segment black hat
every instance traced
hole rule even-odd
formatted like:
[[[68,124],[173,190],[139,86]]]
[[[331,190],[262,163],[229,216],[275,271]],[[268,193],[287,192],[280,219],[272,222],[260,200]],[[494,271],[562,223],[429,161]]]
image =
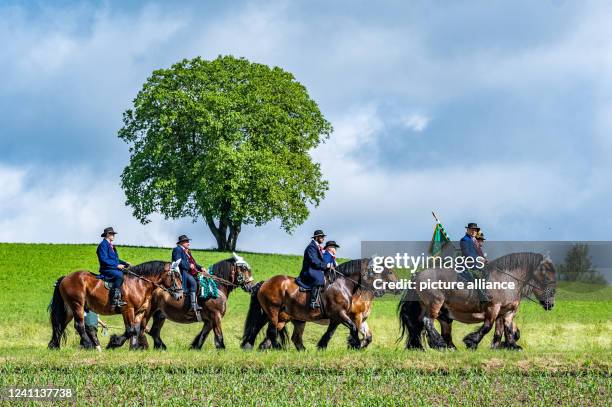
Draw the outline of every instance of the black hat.
[[[340,248],[340,247],[335,241],[331,240],[326,242],[324,248],[331,247]]]
[[[105,237],[109,234],[116,234],[118,233],[114,231],[113,227],[106,227],[101,235],[101,237]]]
[[[481,231],[479,231],[476,236],[476,239],[479,240],[485,241],[486,239],[484,235]]]
[[[186,241],[190,241],[191,239],[186,236],[188,235],[180,235],[178,238],[177,244],[179,244]]]
[[[470,222],[466,227],[468,229],[473,229],[480,230],[480,229],[477,224],[477,223]]]
[[[320,236],[326,237],[324,236],[326,236],[324,232],[321,230],[315,230],[315,231],[312,237],[313,238]]]

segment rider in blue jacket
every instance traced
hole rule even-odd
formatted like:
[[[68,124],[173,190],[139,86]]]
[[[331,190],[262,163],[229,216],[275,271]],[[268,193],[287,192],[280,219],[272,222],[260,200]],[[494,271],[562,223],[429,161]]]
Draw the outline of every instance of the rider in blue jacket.
[[[119,258],[117,250],[113,244],[116,233],[112,227],[106,227],[101,235],[104,239],[100,243],[97,248],[97,255],[100,267],[99,271],[102,278],[112,283],[112,301],[111,305],[120,307],[126,305],[121,296],[121,287],[124,279],[123,274],[123,270],[131,264],[124,261]]]
[[[296,281],[299,286],[311,290],[309,306],[312,309],[319,307],[317,302],[320,291],[325,283],[325,277],[323,272],[332,266],[323,259],[323,250],[321,246],[325,239],[325,235],[322,230],[316,230],[313,235],[311,241],[304,252],[302,267],[300,274]]]

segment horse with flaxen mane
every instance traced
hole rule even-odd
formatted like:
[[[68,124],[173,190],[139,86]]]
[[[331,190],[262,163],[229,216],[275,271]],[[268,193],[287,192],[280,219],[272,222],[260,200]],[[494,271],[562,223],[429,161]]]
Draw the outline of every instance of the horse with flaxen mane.
[[[113,348],[121,345],[130,338],[130,349],[138,348],[138,339],[141,320],[149,310],[152,295],[155,290],[165,290],[178,299],[182,294],[181,274],[171,267],[171,263],[160,261],[152,261],[126,268],[126,277],[121,289],[123,299],[127,304],[121,307],[115,307],[111,305],[108,289],[103,281],[90,271],[82,270],[74,272],[57,280],[49,308],[52,331],[52,337],[48,345],[50,349],[59,348],[66,335],[65,330],[69,322],[73,319],[75,328],[80,337],[80,343],[83,348],[93,348],[94,344],[85,329],[84,318],[85,308],[102,315],[122,314],[125,327],[124,335],[112,337],[108,347]]]
[[[549,310],[553,307],[556,288],[556,277],[554,265],[549,258],[537,253],[514,253],[503,256],[488,263],[485,270],[489,273],[488,282],[514,283],[516,289],[494,290],[487,290],[492,300],[482,304],[476,291],[467,289],[418,289],[406,291],[398,307],[402,339],[407,333],[406,348],[423,349],[421,334],[426,333],[429,346],[436,349],[455,348],[451,336],[451,324],[453,320],[470,324],[484,322],[480,328],[466,336],[463,341],[469,349],[475,349],[484,336],[491,330],[495,322],[499,321],[492,347],[499,348],[501,339],[501,325],[506,337],[505,347],[511,349],[521,349],[516,343],[518,333],[514,320],[522,297],[533,293],[545,310]],[[416,287],[420,287],[420,283],[428,281],[458,282],[458,274],[454,269],[425,269],[415,275]],[[433,323],[436,318],[441,322],[443,336],[436,330]]]
[[[233,289],[239,287],[248,292],[252,281],[252,271],[246,262],[237,261],[234,257],[215,263],[212,267],[212,278],[217,282],[218,292],[217,298],[211,298],[204,300],[198,299],[199,303],[202,308],[200,312],[201,320],[204,324],[200,333],[196,336],[191,345],[191,349],[201,349],[210,331],[214,332],[216,348],[221,349],[225,348],[221,324],[221,320],[226,312],[227,301]],[[191,323],[198,322],[197,316],[192,312],[188,312],[183,300],[176,300],[165,292],[157,289],[152,297],[153,323],[148,333],[154,339],[154,349],[167,349],[161,338],[160,333],[166,319],[180,323]],[[143,320],[142,331],[144,334],[147,321]],[[141,341],[141,346],[147,347],[144,337]]]
[[[259,345],[259,349],[282,348],[287,339],[286,324],[290,321],[295,325],[292,340],[298,350],[303,350],[302,335],[306,321],[328,324],[328,329],[318,343],[319,350],[326,348],[337,327],[341,324],[347,327],[350,333],[348,343],[349,347],[358,350],[369,343],[367,336],[362,342],[359,337],[359,332],[371,308],[371,297],[362,297],[363,292],[369,291],[375,294],[382,293],[373,288],[373,281],[378,278],[387,281],[397,281],[395,274],[386,269],[379,275],[373,272],[370,259],[357,259],[340,264],[337,269],[327,273],[328,284],[321,296],[321,308],[312,310],[308,305],[308,293],[301,291],[294,278],[286,275],[277,275],[257,285],[252,295],[249,310],[247,315],[241,347],[245,349],[252,349],[258,334],[264,326],[268,324],[265,340]],[[364,299],[370,302],[367,304],[360,303]],[[280,343],[278,339],[280,333]]]

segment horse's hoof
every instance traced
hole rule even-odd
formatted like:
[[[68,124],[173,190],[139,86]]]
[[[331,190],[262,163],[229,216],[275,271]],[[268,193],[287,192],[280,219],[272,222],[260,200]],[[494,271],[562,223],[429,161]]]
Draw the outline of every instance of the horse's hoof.
[[[253,349],[253,345],[250,343],[246,343],[241,345],[241,349],[245,351],[252,351]]]

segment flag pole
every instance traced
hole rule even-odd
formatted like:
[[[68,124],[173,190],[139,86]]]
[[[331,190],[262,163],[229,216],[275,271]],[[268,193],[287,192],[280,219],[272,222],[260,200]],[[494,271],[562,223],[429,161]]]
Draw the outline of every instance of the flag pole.
[[[455,251],[457,251],[457,247],[455,246],[453,242],[449,237],[440,221],[436,215],[434,211],[431,212],[433,217],[437,223],[438,224],[440,224],[442,233],[444,233],[444,234]]]

